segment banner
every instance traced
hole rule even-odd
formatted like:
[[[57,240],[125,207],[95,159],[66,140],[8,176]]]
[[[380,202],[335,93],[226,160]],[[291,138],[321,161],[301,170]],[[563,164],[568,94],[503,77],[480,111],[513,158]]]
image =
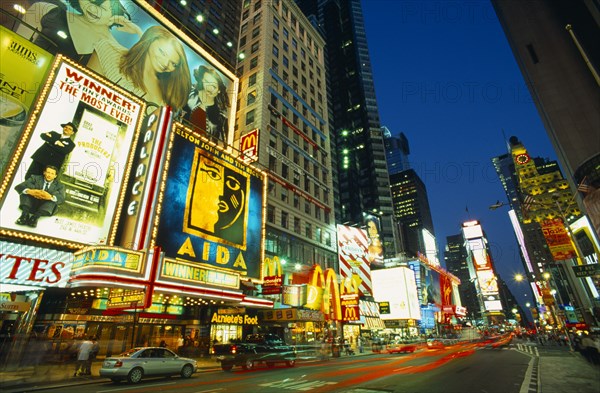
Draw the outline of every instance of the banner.
[[[161,180],[164,184],[158,198],[157,217],[153,232],[152,247],[160,245],[166,257],[234,272],[242,276],[258,280],[262,279],[263,243],[265,229],[264,216],[266,177],[264,173],[231,156],[207,139],[176,123],[170,137],[168,152],[169,159],[165,163]]]
[[[371,261],[368,256],[368,251],[370,240],[367,235],[367,232],[359,228],[341,225],[337,225],[338,250],[338,254],[340,273],[342,280],[351,279],[355,276],[360,278],[360,284],[359,288],[360,292],[363,296],[371,296],[372,290],[370,265]]]
[[[133,157],[133,147],[138,141],[141,116],[145,108],[142,101],[90,73],[68,59],[58,56],[34,111],[19,142],[16,159],[9,169],[0,189],[2,222],[0,233],[19,236],[36,235],[41,241],[54,243],[62,241],[72,245],[112,245],[121,211],[123,199]],[[42,189],[45,180],[53,182],[45,195]],[[52,164],[51,179],[46,178],[45,167]],[[24,193],[26,189],[40,191],[35,195]],[[39,219],[32,219],[36,214]]]
[[[34,99],[45,77],[53,58],[51,54],[37,47],[30,42],[0,25],[0,169],[2,174],[12,151],[20,137],[23,126],[29,114]]]
[[[555,261],[570,259],[576,257],[576,253],[570,238],[563,222],[559,217],[551,220],[545,220],[541,222],[542,232]]]

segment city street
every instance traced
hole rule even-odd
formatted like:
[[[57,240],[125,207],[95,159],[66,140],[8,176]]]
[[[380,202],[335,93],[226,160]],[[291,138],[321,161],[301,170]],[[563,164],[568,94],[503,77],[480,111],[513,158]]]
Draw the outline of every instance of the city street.
[[[600,368],[587,363],[577,354],[571,353],[566,346],[552,346],[518,340],[514,340],[509,346],[495,348],[466,343],[435,350],[423,349],[411,354],[367,354],[341,357],[323,361],[311,360],[299,361],[296,367],[288,368],[283,366],[271,368],[261,367],[248,371],[236,368],[231,372],[223,372],[215,362],[203,368],[190,379],[182,379],[178,377],[149,379],[135,385],[117,384],[97,378],[82,380],[73,379],[50,385],[10,390],[6,392],[28,392],[32,391],[93,393],[175,391],[183,393],[214,392],[280,392],[284,391],[313,392],[456,392],[536,392],[549,393],[565,391],[576,391],[580,393],[593,393],[598,391]]]

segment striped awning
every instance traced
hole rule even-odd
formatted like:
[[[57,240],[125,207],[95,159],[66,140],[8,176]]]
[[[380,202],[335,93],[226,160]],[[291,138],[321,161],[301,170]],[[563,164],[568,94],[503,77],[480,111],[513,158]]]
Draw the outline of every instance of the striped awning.
[[[385,329],[385,325],[383,321],[379,318],[375,317],[371,317],[365,316],[364,318],[363,329],[371,330],[384,329]]]

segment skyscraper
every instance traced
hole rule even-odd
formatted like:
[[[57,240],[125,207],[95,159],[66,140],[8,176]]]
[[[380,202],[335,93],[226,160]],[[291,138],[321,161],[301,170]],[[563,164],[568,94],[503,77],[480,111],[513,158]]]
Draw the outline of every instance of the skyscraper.
[[[412,169],[409,169],[390,175],[391,190],[394,210],[394,216],[398,224],[400,232],[400,250],[408,256],[416,256],[418,252],[425,254],[437,254],[437,250],[431,250],[432,246],[428,242],[434,234],[433,222],[432,218],[426,189],[424,184],[416,172]],[[424,230],[430,234],[428,236]],[[431,263],[436,263],[432,259]]]
[[[238,146],[241,140],[253,132],[258,132],[258,163],[267,170],[269,178],[266,215],[267,229],[265,241],[266,257],[288,261],[284,268],[299,273],[317,263],[324,268],[337,266],[336,224],[332,210],[333,202],[329,123],[326,96],[324,40],[293,2],[280,1],[270,2],[256,0],[243,3],[240,33],[239,51],[241,55],[236,71],[240,78],[240,91],[238,98],[234,144]]]
[[[410,169],[410,164],[408,158],[410,152],[408,140],[405,134],[401,132],[398,136],[392,136],[391,132],[387,127],[383,126],[384,146],[385,146],[386,158],[389,176],[390,175],[409,169]]]
[[[494,7],[550,139],[553,144],[566,177],[573,191],[583,182],[585,186],[584,206],[600,238],[600,121],[600,41],[598,37],[600,14],[598,2],[583,0],[556,0],[506,1],[492,0]]]
[[[333,118],[332,136],[337,154],[341,222],[360,224],[365,213],[377,213],[381,218],[385,253],[387,257],[394,256],[395,252],[392,225],[392,206],[382,132],[380,123],[365,29],[360,0],[295,0],[306,15],[318,14],[316,19],[324,32],[327,46],[328,72],[328,82],[332,92],[331,103]]]
[[[467,318],[471,320],[482,319],[481,311],[479,306],[475,284],[470,275],[468,263],[468,253],[465,247],[465,241],[462,234],[458,234],[446,237],[446,246],[444,256],[445,264],[448,271],[460,279],[461,283],[458,288],[462,305],[467,308]]]

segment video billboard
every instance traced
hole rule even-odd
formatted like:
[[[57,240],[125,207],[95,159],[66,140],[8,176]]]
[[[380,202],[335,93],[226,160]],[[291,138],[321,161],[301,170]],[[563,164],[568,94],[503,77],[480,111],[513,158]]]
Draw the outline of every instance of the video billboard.
[[[234,74],[221,65],[203,48],[191,39],[184,36],[179,29],[146,2],[126,0],[95,2],[90,1],[80,2],[62,0],[54,2],[41,2],[33,4],[22,17],[23,22],[16,29],[17,33],[51,53],[60,53],[93,70],[146,101],[149,113],[161,106],[170,106],[177,119],[188,121],[196,130],[221,141],[232,143],[237,86],[237,79]],[[33,28],[37,29],[44,34],[34,34]]]
[[[82,245],[112,245],[121,211],[125,186],[128,180],[133,157],[131,146],[137,143],[141,119],[144,109],[143,101],[104,80],[93,75],[67,58],[58,56],[15,151],[14,160],[8,167],[0,189],[0,212],[2,216],[0,233],[21,237],[34,235],[42,242],[63,242],[75,247]],[[50,170],[52,179],[47,178],[46,168],[49,164],[54,168]]]
[[[350,279],[356,274],[360,279],[359,291],[364,296],[371,296],[372,290],[370,263],[368,256],[369,239],[366,231],[359,228],[341,225],[337,225],[338,253],[340,273],[342,280]]]
[[[381,268],[384,266],[383,245],[381,238],[381,223],[379,218],[373,215],[366,215],[364,218],[364,222],[366,226],[368,239],[367,258],[369,264],[371,268]]]
[[[264,217],[266,174],[230,155],[221,148],[204,137],[176,122],[170,136],[167,156],[162,177],[152,246],[160,246],[166,257],[191,264],[224,270],[234,274],[258,280],[262,280],[263,243],[265,227]]]

